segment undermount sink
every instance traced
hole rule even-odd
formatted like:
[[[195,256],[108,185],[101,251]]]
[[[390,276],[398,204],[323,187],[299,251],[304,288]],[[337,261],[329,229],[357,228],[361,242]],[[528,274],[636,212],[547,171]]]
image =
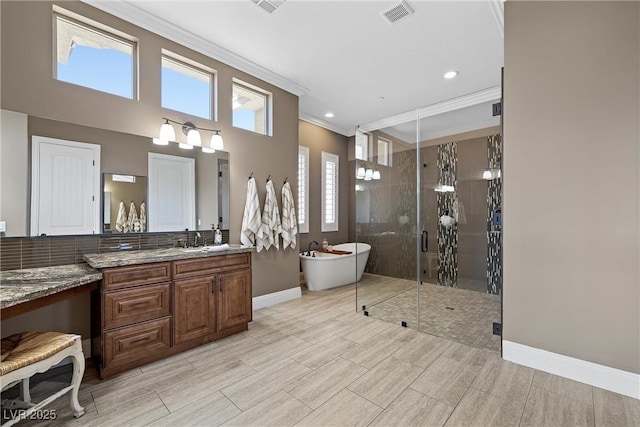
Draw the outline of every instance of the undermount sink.
[[[189,253],[198,252],[213,252],[224,251],[230,249],[230,248],[228,244],[221,244],[223,245],[213,246],[196,247],[186,248],[180,248],[181,251]]]

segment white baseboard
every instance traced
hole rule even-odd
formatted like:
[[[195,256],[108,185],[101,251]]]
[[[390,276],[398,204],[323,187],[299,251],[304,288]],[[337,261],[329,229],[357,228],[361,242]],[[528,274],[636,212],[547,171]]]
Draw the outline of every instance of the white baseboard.
[[[519,364],[567,378],[631,397],[640,400],[640,374],[633,373],[571,357],[504,340],[502,341],[503,359]]]
[[[267,307],[294,299],[301,298],[301,289],[298,285],[296,287],[277,292],[259,296],[252,299],[253,310]]]

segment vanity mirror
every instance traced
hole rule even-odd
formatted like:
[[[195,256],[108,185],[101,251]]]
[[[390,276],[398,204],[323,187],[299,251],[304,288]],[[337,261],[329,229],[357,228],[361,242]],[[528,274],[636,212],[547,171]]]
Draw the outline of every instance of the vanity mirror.
[[[120,200],[124,202],[128,218],[131,201],[135,204],[139,219],[141,202],[145,201],[147,224],[144,231],[182,231],[186,229],[208,230],[219,223],[221,229],[227,229],[229,222],[229,168],[231,164],[228,153],[220,151],[213,153],[203,153],[199,150],[182,150],[175,144],[164,146],[153,145],[148,137],[67,123],[2,110],[2,137],[0,141],[3,155],[0,176],[2,187],[0,198],[0,221],[6,221],[6,231],[1,237],[15,237],[41,235],[65,235],[117,233],[115,226]],[[93,191],[85,198],[95,202],[83,219],[95,225],[84,231],[52,232],[47,230],[41,231],[32,224],[38,224],[41,214],[32,208],[33,181],[32,172],[37,169],[32,160],[32,142],[37,137],[57,142],[62,141],[99,147],[95,162],[98,173],[85,179],[68,179],[71,189],[60,192],[53,196],[56,201],[70,195],[79,197],[79,187],[87,191]],[[195,163],[195,175],[190,188],[194,195],[195,203],[193,221],[187,226],[178,225],[170,229],[154,229],[149,227],[149,219],[156,214],[149,204],[151,187],[148,161],[150,153],[192,159]],[[119,185],[138,188],[133,194],[121,196],[118,189],[105,188],[105,184],[113,185],[113,175],[118,175],[123,179],[135,178],[136,184],[119,181]],[[78,210],[65,208],[66,215],[77,215]],[[43,182],[54,180],[45,174],[42,178]],[[61,202],[60,206],[67,207],[66,202]]]
[[[147,231],[146,211],[147,209],[147,177],[141,176],[103,173],[103,208],[102,233],[111,233],[142,232]]]

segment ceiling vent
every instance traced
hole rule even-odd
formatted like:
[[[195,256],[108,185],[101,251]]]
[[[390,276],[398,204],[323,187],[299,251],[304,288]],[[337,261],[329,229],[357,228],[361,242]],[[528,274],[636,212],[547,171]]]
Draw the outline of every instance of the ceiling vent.
[[[387,10],[381,13],[383,17],[388,23],[393,24],[405,18],[414,13],[413,9],[404,1],[402,1],[398,4],[393,6]]]
[[[285,0],[252,0],[253,4],[254,3],[267,12],[271,14],[272,13],[280,6],[284,3]]]

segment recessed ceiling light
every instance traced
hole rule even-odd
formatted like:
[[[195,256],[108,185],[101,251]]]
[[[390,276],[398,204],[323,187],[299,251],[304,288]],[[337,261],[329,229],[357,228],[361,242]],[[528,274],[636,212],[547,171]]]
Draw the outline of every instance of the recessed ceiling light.
[[[324,116],[327,118],[333,118],[334,116],[334,114],[330,112],[326,113]]]
[[[445,73],[444,76],[445,79],[452,79],[458,75],[458,71],[449,71]]]

